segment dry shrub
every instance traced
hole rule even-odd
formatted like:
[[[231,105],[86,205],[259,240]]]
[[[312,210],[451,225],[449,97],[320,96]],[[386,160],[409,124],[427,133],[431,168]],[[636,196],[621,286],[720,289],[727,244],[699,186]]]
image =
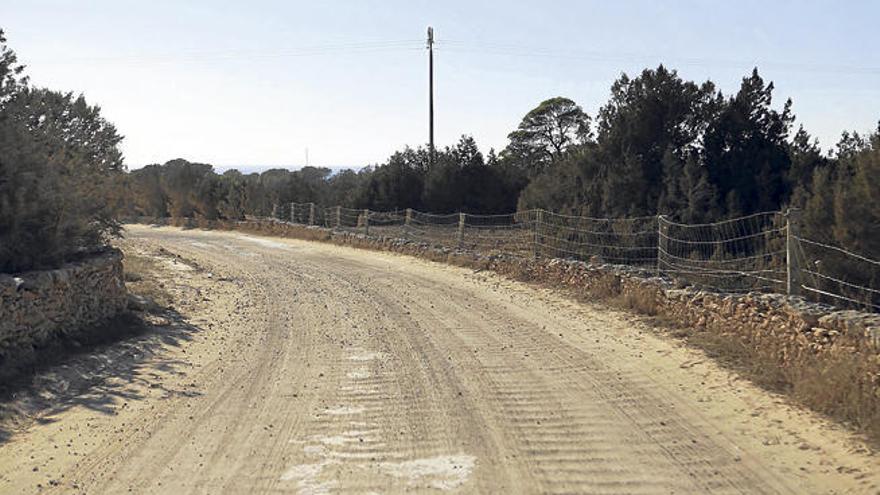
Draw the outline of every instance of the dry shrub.
[[[590,294],[600,299],[611,300],[620,297],[622,293],[622,283],[621,279],[618,275],[611,273],[603,273],[594,280],[589,290]]]
[[[495,268],[498,272],[514,280],[525,282],[536,281],[537,276],[534,270],[532,270],[529,263],[525,261],[515,260],[507,260],[500,264]],[[540,280],[543,282],[547,282],[547,280]]]
[[[155,258],[128,251],[123,260],[123,265],[126,287],[130,293],[144,297],[163,307],[173,305],[173,299],[156,276],[160,269]]]
[[[689,326],[682,326],[669,331],[675,337],[685,339],[689,345],[700,349],[722,365],[733,370],[759,386],[772,391],[787,395],[802,405],[842,422],[863,433],[875,444],[880,444],[880,363],[875,351],[854,351],[852,346],[818,352],[807,351],[795,357],[782,339],[764,339],[759,343],[750,340],[738,333],[720,331],[716,329],[699,329]]]
[[[880,366],[874,353],[829,352],[822,355],[809,355],[799,361],[796,366],[789,367],[786,371],[792,395],[801,402],[814,409],[830,416],[844,421],[863,431],[876,441],[880,441],[880,386]]]

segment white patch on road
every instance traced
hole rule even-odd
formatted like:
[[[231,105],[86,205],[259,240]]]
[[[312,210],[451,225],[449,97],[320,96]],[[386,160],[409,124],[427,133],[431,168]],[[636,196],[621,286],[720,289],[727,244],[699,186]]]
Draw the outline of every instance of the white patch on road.
[[[356,361],[364,361],[379,360],[384,358],[384,355],[382,353],[369,351],[370,352],[364,352],[353,355],[349,357],[349,360]]]
[[[368,379],[371,375],[369,371],[365,369],[358,369],[360,370],[355,370],[347,373],[347,377],[353,379]]]
[[[361,414],[366,411],[365,407],[359,406],[338,406],[331,408],[327,408],[324,412],[331,415],[350,415]]]
[[[410,486],[428,486],[442,490],[453,490],[466,482],[476,463],[476,457],[468,455],[461,454],[457,455],[442,456],[399,462],[385,462],[380,464],[380,468],[394,477],[407,479]]]
[[[192,267],[184,263],[179,262],[175,260],[168,259],[164,260],[164,264],[173,270],[180,271],[192,271],[193,269]]]
[[[233,254],[244,257],[253,257],[258,256],[254,253],[244,251],[230,244],[224,244],[221,246],[233,253]]]
[[[303,448],[303,452],[307,454],[318,455],[323,454],[325,450],[322,445],[308,445]]]
[[[289,250],[292,248],[290,246],[284,243],[261,238],[252,237],[240,235],[237,235],[236,238],[242,240],[248,241],[254,243],[267,247],[284,250]]]
[[[330,493],[333,488],[338,484],[336,480],[320,481],[318,479],[325,467],[336,462],[332,460],[325,460],[318,463],[297,465],[290,468],[280,476],[280,481],[297,481],[298,493],[302,495],[317,495]]]
[[[384,443],[378,442],[376,437],[370,436],[360,431],[348,431],[340,435],[326,436],[316,436],[311,439],[327,446],[342,446],[348,444],[370,443],[373,447],[384,445]]]

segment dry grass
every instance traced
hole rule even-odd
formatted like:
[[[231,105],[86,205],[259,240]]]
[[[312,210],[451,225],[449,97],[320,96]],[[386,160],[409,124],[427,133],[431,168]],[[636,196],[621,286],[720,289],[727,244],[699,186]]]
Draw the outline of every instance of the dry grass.
[[[766,390],[784,395],[794,402],[825,415],[861,433],[876,447],[880,447],[880,379],[880,359],[874,352],[856,352],[838,349],[820,354],[809,353],[796,358],[782,359],[785,345],[755,344],[736,333],[702,329],[682,325],[677,321],[649,319],[654,327],[676,338],[683,339],[687,345],[701,350],[718,363]]]
[[[876,354],[870,356],[860,353],[837,353],[818,359],[814,355],[801,361],[798,366],[786,369],[789,393],[799,401],[810,407],[854,426],[865,433],[880,446],[880,388],[877,383],[880,379],[880,365]]]
[[[156,258],[130,251],[127,252],[123,261],[124,275],[127,289],[131,293],[146,298],[161,307],[171,306],[173,302],[172,297],[158,278],[157,274],[161,269]]]

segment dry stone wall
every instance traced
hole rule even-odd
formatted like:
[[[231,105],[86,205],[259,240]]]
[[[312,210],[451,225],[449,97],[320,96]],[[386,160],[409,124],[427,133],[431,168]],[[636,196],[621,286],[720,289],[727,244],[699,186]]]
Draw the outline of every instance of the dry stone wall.
[[[651,273],[625,266],[557,259],[535,259],[512,256],[501,253],[489,254],[438,246],[396,238],[380,237],[316,227],[308,227],[276,221],[245,221],[217,224],[216,227],[336,243],[355,247],[403,253],[432,260],[492,270],[504,274],[569,287],[579,292],[601,296],[616,295],[636,297],[655,312],[678,324],[704,330],[738,335],[750,346],[763,349],[776,349],[780,362],[785,363],[828,354],[854,352],[880,356],[880,315],[849,310],[840,310],[827,305],[808,302],[799,297],[760,293],[736,294],[711,292],[692,287],[678,287],[673,280],[656,277]]]
[[[500,253],[484,253],[433,245],[399,238],[381,237],[272,220],[247,220],[238,222],[201,222],[200,227],[215,228],[327,242],[361,248],[401,253],[431,260],[491,270],[514,277],[564,286],[586,295],[632,297],[651,307],[651,312],[677,324],[708,331],[737,335],[747,345],[757,349],[773,350],[782,364],[841,353],[855,353],[869,355],[880,364],[880,314],[837,309],[787,295],[758,293],[738,294],[709,292],[693,287],[679,287],[674,280],[654,277],[652,273],[626,266],[558,259],[531,259]],[[871,379],[880,384],[880,375]],[[188,222],[185,226],[194,227],[194,222]]]
[[[62,336],[75,337],[92,326],[114,316],[127,306],[127,296],[123,278],[122,253],[113,249],[77,262],[67,264],[56,270],[28,272],[16,275],[0,274],[0,363],[21,353],[28,353]]]

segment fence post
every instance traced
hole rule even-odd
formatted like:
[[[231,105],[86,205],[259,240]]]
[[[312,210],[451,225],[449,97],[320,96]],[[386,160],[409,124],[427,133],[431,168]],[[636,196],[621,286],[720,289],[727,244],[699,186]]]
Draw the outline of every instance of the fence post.
[[[272,213],[271,215],[273,219],[277,219],[278,217],[278,204],[273,202]]]
[[[461,212],[459,214],[459,220],[457,236],[458,245],[459,249],[463,247],[464,237],[464,231],[466,219],[466,214]]]
[[[800,266],[798,261],[797,252],[800,222],[800,210],[796,208],[789,208],[785,214],[786,220],[786,251],[787,295],[801,295],[801,277]]]
[[[340,229],[341,225],[341,206],[336,206],[336,221],[336,225],[335,225],[337,230]]]
[[[543,221],[543,210],[538,208],[535,212],[536,217],[534,226],[533,231],[533,254],[534,258],[537,258],[539,254],[539,232],[540,226]]]
[[[410,230],[412,218],[412,208],[406,208],[405,212],[404,235],[408,237],[410,236]]]
[[[369,209],[364,209],[363,213],[364,221],[364,233],[365,235],[369,235]]]
[[[665,217],[664,215],[657,215],[657,236],[658,234],[657,243],[657,259],[656,263],[655,276],[660,277],[662,274],[662,255],[664,252],[668,252],[666,235],[663,224]]]
[[[309,225],[314,225],[315,217],[315,205],[312,201],[310,204],[309,215]]]

